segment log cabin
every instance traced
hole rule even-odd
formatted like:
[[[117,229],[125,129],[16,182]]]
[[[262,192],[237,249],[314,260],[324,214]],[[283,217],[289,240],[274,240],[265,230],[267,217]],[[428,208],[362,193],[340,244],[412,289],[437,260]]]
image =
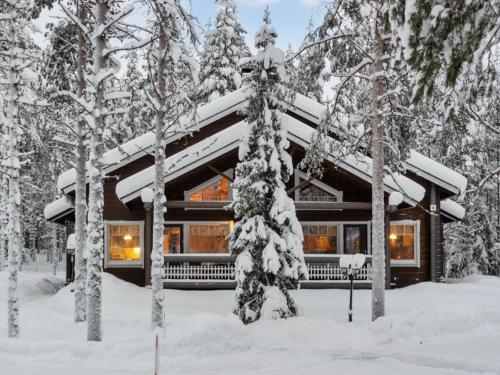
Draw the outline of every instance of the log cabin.
[[[239,90],[198,108],[196,124],[187,124],[188,134],[172,132],[167,139],[165,164],[167,171],[165,182],[166,208],[163,247],[165,261],[164,288],[199,289],[234,288],[234,258],[229,254],[227,237],[235,223],[233,213],[226,208],[232,197],[231,184],[238,159],[238,146],[248,126],[243,111],[247,101],[244,90]],[[294,198],[298,218],[302,225],[304,236],[303,247],[311,278],[300,283],[302,288],[325,288],[346,287],[347,281],[339,265],[340,254],[364,253],[367,257],[366,265],[356,274],[355,287],[371,287],[371,157],[362,154],[339,157],[326,154],[322,178],[310,178],[298,167],[305,154],[313,134],[325,109],[323,105],[297,93],[293,103],[288,106],[283,121],[290,144],[288,151],[297,167],[287,186],[288,194]],[[464,176],[417,152],[413,151],[405,162],[405,174],[391,173],[388,169],[384,181],[386,205],[386,287],[400,287],[423,281],[439,281],[444,275],[443,224],[464,218],[464,209],[450,198],[465,192],[467,181]],[[150,284],[150,255],[152,247],[152,204],[144,192],[154,184],[154,134],[149,132],[105,153],[104,218],[103,270],[125,280],[142,286]],[[74,220],[75,169],[71,169],[58,176],[58,189],[62,197],[46,206],[45,215],[47,220],[65,225],[70,233]],[[390,202],[397,191],[402,200]],[[333,128],[330,135],[334,143],[337,133]],[[73,274],[68,262],[68,279]]]

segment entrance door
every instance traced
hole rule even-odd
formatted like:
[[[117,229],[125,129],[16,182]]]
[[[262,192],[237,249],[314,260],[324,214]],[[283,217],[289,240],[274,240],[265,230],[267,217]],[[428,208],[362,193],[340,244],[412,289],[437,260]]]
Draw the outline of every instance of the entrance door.
[[[368,241],[367,240],[367,224],[344,224],[344,254],[354,254],[358,253],[367,254]]]

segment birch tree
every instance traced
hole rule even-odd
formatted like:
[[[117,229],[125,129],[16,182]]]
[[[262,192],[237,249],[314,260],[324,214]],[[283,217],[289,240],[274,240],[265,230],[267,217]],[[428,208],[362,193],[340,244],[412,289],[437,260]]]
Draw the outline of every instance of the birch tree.
[[[0,82],[7,85],[7,94],[5,98],[6,111],[5,122],[8,135],[7,141],[8,145],[8,151],[3,162],[8,178],[8,253],[8,269],[9,273],[8,290],[8,337],[18,338],[19,334],[19,312],[17,283],[18,285],[18,274],[22,251],[21,214],[20,165],[19,157],[22,120],[20,115],[21,107],[26,104],[33,104],[35,100],[34,94],[29,88],[28,84],[34,75],[29,69],[33,62],[34,55],[28,50],[30,29],[29,14],[31,2],[18,0],[20,1],[3,1],[0,5],[0,22],[2,29],[0,37],[7,48],[1,52],[2,60],[6,62],[6,67],[1,71],[7,71],[5,79]]]
[[[154,17],[152,22],[157,42],[153,43],[148,54],[149,74],[152,85],[149,94],[149,99],[155,115],[155,171],[153,213],[153,245],[151,258],[152,310],[152,329],[160,328],[164,326],[163,316],[164,306],[163,283],[163,240],[165,205],[165,142],[167,133],[185,133],[185,125],[194,120],[194,106],[189,99],[190,95],[189,89],[196,78],[195,74],[195,63],[185,51],[184,38],[188,38],[193,44],[197,40],[192,24],[193,18],[182,6],[178,0],[149,1],[150,8]],[[186,116],[184,121],[180,121],[182,115]]]

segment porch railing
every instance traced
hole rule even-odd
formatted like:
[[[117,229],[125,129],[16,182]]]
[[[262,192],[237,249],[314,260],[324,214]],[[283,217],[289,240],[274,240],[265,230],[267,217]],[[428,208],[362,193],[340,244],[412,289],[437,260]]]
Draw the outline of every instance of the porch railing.
[[[227,254],[171,254],[165,256],[165,281],[176,281],[215,282],[219,281],[223,282],[234,281],[234,277],[235,267],[234,262],[235,258]],[[310,255],[304,257],[309,271],[309,278],[308,282],[346,282],[348,278],[343,274],[339,264],[340,255]],[[371,262],[371,256],[368,256],[366,265],[361,270],[355,277],[355,282],[371,282],[372,271]]]

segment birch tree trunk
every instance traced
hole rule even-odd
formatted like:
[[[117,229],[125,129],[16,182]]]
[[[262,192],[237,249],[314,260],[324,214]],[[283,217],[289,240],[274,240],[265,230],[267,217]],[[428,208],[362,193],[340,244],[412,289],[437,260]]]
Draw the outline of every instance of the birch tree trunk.
[[[21,200],[19,185],[19,171],[20,167],[18,158],[19,148],[18,142],[19,110],[19,97],[18,52],[18,38],[16,30],[17,26],[16,21],[17,11],[14,6],[10,6],[10,18],[8,22],[8,32],[10,44],[9,55],[8,91],[7,98],[8,104],[7,108],[8,150],[8,156],[9,164],[8,168],[9,188],[9,200],[8,205],[9,219],[8,230],[9,246],[8,267],[9,271],[8,288],[8,336],[14,338],[19,337],[19,329],[18,284],[18,269],[21,252],[20,216]]]
[[[154,209],[153,226],[153,244],[151,260],[152,262],[151,273],[152,295],[152,328],[162,328],[164,324],[163,319],[163,307],[164,303],[163,286],[163,241],[165,200],[164,191],[164,178],[165,170],[164,165],[165,153],[164,130],[166,94],[166,64],[165,57],[167,45],[161,6],[159,6],[159,39],[157,79],[159,110],[158,108],[156,115],[155,168],[154,200],[153,205]]]
[[[75,294],[74,317],[75,322],[82,322],[86,320],[86,279],[87,267],[85,254],[86,234],[86,159],[84,139],[85,137],[85,119],[79,118],[77,126],[78,137],[76,175],[75,198],[75,263],[74,267],[75,277]],[[85,87],[85,68],[86,62],[85,37],[79,27],[78,40],[78,90],[77,94],[79,98],[84,97]],[[82,25],[86,25],[86,11],[82,0],[79,2],[78,17]]]
[[[91,134],[89,183],[89,205],[87,235],[87,248],[88,252],[87,271],[87,341],[102,341],[102,324],[101,320],[102,300],[102,262],[103,240],[103,165],[102,161],[104,148],[103,141],[104,119],[104,99],[105,81],[101,76],[102,69],[105,69],[105,58],[103,54],[106,43],[105,30],[105,25],[108,5],[106,0],[101,0],[96,2],[95,10],[96,22],[95,30],[104,30],[96,37],[94,51],[93,74],[95,94],[95,105],[93,113],[93,128]]]
[[[0,190],[1,197],[0,195],[0,272],[5,270],[6,252],[8,244],[7,237],[8,239],[8,218],[7,214],[8,204],[8,180],[2,176],[0,178],[1,187],[0,185],[1,192]],[[5,145],[2,145],[3,152],[7,152],[6,151]],[[3,154],[2,157],[3,158],[5,154]]]
[[[371,118],[372,128],[372,156],[373,160],[372,169],[372,251],[373,258],[372,299],[372,321],[385,315],[385,241],[384,218],[385,212],[384,199],[384,128],[382,112],[382,104],[380,99],[385,92],[384,83],[382,75],[384,69],[382,60],[384,51],[384,43],[381,34],[381,16],[379,6],[373,13],[372,37],[374,42],[373,46],[372,55],[374,60],[372,64],[372,114]]]
[[[52,272],[54,276],[57,274],[57,268],[59,260],[58,248],[57,241],[57,233],[56,224],[51,224],[51,231],[50,229],[51,236],[51,240],[50,240],[52,252]]]

